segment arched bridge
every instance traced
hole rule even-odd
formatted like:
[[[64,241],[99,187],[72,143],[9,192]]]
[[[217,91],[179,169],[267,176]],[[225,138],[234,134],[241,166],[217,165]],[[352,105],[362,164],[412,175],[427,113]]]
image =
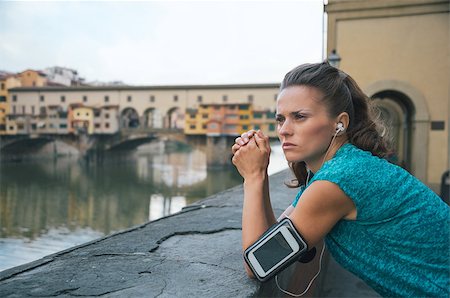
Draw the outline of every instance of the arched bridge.
[[[75,148],[83,155],[92,150],[110,151],[125,150],[133,150],[143,144],[151,142],[157,139],[185,141],[186,137],[182,130],[176,129],[125,129],[116,134],[104,135],[70,134],[39,134],[17,135],[4,135],[0,136],[0,152],[6,154],[23,154],[35,152],[41,148],[46,144],[56,141],[60,141],[70,146]]]

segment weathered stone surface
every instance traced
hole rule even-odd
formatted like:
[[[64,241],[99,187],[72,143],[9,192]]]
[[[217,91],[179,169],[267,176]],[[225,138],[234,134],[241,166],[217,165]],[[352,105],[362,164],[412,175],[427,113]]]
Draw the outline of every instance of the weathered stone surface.
[[[243,267],[241,244],[242,187],[239,186],[210,197],[186,208],[182,212],[51,255],[37,261],[0,272],[0,297],[70,297],[74,296],[141,297],[240,297],[262,295],[260,283],[247,278]],[[271,196],[276,214],[280,214],[285,207],[289,205],[296,193],[296,189],[289,189],[282,184],[290,175],[285,171],[271,177]],[[341,285],[342,281],[333,279],[326,291],[327,296],[333,294],[333,282]],[[358,289],[360,281],[354,278],[346,282],[355,285],[352,289]],[[336,293],[341,294],[342,286]],[[332,270],[342,270],[339,266]]]

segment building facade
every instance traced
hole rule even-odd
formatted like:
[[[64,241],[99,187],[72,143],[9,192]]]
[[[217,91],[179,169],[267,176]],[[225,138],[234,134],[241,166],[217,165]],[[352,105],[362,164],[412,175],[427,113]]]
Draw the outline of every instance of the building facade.
[[[450,110],[449,97],[450,67],[449,63],[450,49],[449,15],[450,7],[448,0],[361,0],[355,1],[347,0],[329,0],[325,8],[328,18],[327,41],[327,54],[335,50],[341,58],[340,68],[352,76],[380,109],[382,118],[389,124],[390,134],[393,138],[399,163],[410,171],[417,177],[435,189],[440,184],[442,174],[449,169],[450,150],[449,145],[449,122]]]
[[[186,134],[207,134],[238,135],[251,128],[261,129],[272,137],[276,137],[274,115],[279,84],[247,84],[245,85],[159,86],[134,86],[84,87],[42,87],[16,88],[10,89],[10,111],[6,128],[6,134],[44,133],[40,129],[50,126],[41,124],[48,118],[50,107],[65,115],[67,128],[60,122],[58,127],[64,127],[68,133],[74,133],[82,130],[90,134],[101,133],[114,133],[123,128],[129,129],[138,128],[149,129],[153,128],[184,129]],[[41,125],[30,125],[36,122],[40,119]]]
[[[1,135],[6,133],[6,121],[7,115],[10,111],[8,100],[8,89],[16,87],[21,86],[21,82],[15,75],[11,74],[0,75],[0,135]]]

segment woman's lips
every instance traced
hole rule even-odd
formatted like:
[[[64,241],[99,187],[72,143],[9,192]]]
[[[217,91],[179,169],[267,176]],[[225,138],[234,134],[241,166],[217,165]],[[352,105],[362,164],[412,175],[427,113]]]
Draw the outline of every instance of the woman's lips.
[[[283,150],[290,149],[296,146],[297,145],[287,142],[283,143],[282,146]]]

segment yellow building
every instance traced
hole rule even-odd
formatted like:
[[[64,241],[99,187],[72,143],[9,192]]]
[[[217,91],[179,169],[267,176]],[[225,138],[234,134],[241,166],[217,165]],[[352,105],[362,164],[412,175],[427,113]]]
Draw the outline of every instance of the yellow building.
[[[78,106],[80,107],[75,107],[69,111],[69,116],[68,116],[70,124],[71,130],[76,133],[81,133],[94,134],[94,109],[90,107],[82,106]]]
[[[342,0],[329,0],[325,10],[328,15],[327,44],[327,54],[335,50],[341,59],[339,67],[353,77],[380,108],[382,117],[390,125],[390,133],[395,142],[399,163],[432,188],[438,190],[442,174],[449,169],[449,97],[450,67],[449,63],[450,25],[449,15],[450,7],[448,0],[360,0],[356,1]]]
[[[185,134],[192,135],[222,135],[237,136],[251,129],[260,129],[270,137],[277,137],[276,133],[274,113],[269,110],[253,111],[253,104],[237,103],[228,103],[226,104],[206,104],[200,105],[198,109],[188,109],[186,112]]]
[[[6,115],[10,113],[10,106],[9,102],[10,102],[8,91],[11,87],[12,88],[20,86],[20,80],[13,75],[5,75],[0,77],[0,135],[5,134],[7,130],[6,123]]]

